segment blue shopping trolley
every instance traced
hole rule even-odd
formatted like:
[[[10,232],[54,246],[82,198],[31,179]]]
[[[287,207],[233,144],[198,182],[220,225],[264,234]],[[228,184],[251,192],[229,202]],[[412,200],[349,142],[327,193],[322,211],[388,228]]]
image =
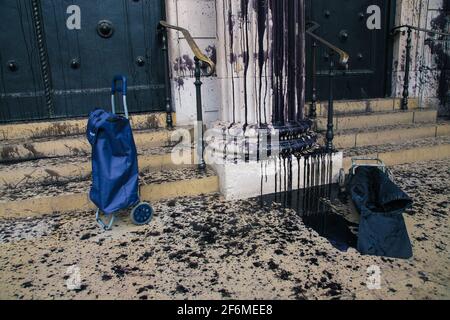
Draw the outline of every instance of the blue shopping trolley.
[[[130,215],[133,224],[144,225],[151,221],[153,214],[153,210],[150,204],[140,201],[139,194],[139,177],[137,152],[130,123],[126,97],[127,93],[127,77],[119,75],[113,78],[111,93],[111,102],[112,112],[108,112],[102,109],[97,109],[90,113],[87,128],[86,136],[92,147],[92,185],[89,195],[92,202],[97,206],[96,221],[104,230],[111,230],[116,214],[121,210],[132,208]],[[122,93],[124,116],[116,114],[115,99],[116,93]],[[103,214],[110,217],[106,224],[99,215]],[[116,85],[121,82],[121,86]]]

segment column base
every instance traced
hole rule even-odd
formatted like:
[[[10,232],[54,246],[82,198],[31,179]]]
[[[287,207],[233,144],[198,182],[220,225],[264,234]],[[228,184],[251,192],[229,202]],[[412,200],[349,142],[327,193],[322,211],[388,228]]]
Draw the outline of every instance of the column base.
[[[340,170],[343,165],[343,152],[326,153],[325,148],[308,139],[313,133],[308,130],[304,131],[304,136],[290,135],[293,140],[280,138],[279,130],[270,129],[269,131],[275,132],[270,139],[269,144],[264,145],[258,138],[258,130],[268,130],[267,128],[261,129],[253,129],[243,132],[238,128],[231,129],[233,138],[229,139],[226,138],[229,128],[223,126],[218,128],[214,138],[209,141],[205,156],[206,162],[217,172],[220,182],[220,191],[227,200],[247,199],[258,196],[314,187],[317,186],[338,183]],[[301,141],[302,145],[300,149],[293,149],[292,146],[297,146]],[[306,147],[303,142],[307,142]]]

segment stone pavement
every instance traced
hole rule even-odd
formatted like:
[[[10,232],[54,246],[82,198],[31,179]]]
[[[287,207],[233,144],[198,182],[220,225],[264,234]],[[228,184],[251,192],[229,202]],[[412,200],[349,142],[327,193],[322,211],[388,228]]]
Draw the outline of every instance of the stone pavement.
[[[5,299],[275,299],[450,299],[450,223],[449,219],[450,183],[450,159],[392,167],[397,182],[414,198],[414,207],[404,215],[413,245],[414,257],[409,260],[362,256],[352,247],[346,252],[341,252],[303,223],[302,218],[292,211],[276,205],[262,208],[257,200],[227,202],[219,195],[179,198],[169,201],[153,203],[156,213],[151,225],[140,227],[132,225],[126,215],[119,219],[112,232],[102,232],[94,222],[94,212],[75,212],[71,214],[55,214],[37,218],[0,220],[0,298]],[[369,290],[366,285],[369,278],[368,268],[372,266],[379,266],[381,273],[381,290]],[[341,203],[336,206],[337,213],[350,217],[348,203]],[[77,270],[81,281],[75,290],[70,290],[71,281],[77,279]]]

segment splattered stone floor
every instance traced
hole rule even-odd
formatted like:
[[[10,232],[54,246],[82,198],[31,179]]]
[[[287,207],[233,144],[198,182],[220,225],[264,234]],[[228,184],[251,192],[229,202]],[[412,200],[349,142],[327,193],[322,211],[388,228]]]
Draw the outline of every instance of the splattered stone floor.
[[[256,200],[226,202],[218,194],[194,198],[181,198],[154,204],[156,214],[151,224],[143,227],[132,226],[125,214],[117,223],[112,232],[103,232],[95,225],[92,211],[27,219],[0,220],[0,299],[87,299],[91,298],[108,299],[307,299],[450,299],[450,232],[449,228],[450,174],[450,159],[410,165],[393,167],[396,180],[414,199],[414,206],[405,216],[414,251],[414,257],[409,260],[362,256],[352,247],[346,252],[339,251],[313,230],[307,228],[300,217],[292,211],[276,206],[261,208]],[[369,290],[366,285],[369,276],[367,269],[374,265],[381,269],[381,290]],[[69,290],[66,282],[72,280],[78,267],[81,284],[76,290]],[[339,213],[350,216],[348,204],[341,204],[336,207]]]

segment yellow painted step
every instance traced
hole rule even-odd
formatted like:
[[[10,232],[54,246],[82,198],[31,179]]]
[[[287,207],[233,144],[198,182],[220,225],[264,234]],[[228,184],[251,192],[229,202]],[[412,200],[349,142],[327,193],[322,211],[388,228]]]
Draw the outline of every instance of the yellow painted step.
[[[335,136],[334,143],[335,147],[339,149],[373,145],[380,145],[395,142],[403,142],[415,139],[427,138],[443,136],[450,136],[450,124],[426,124],[422,125],[397,127],[378,128],[367,131],[345,131]]]
[[[382,160],[386,165],[391,166],[411,163],[445,159],[450,158],[450,144],[448,140],[443,143],[440,143],[427,145],[427,143],[423,143],[415,145],[413,143],[408,147],[402,147],[399,144],[398,148],[393,147],[388,150],[384,150],[382,147],[378,150],[373,151],[370,149],[367,150],[368,152],[364,154],[365,157],[378,158]],[[344,168],[347,173],[351,166],[351,155],[344,151]],[[426,142],[427,138],[422,141]],[[357,155],[361,157],[361,154]]]
[[[341,101],[335,101],[333,105],[335,115],[354,114],[371,112],[373,113],[380,112],[384,112],[399,111],[401,108],[401,99],[397,98],[382,98],[378,99],[355,100]],[[318,102],[316,109],[317,115],[323,117],[327,116],[328,112],[328,102]],[[419,103],[418,98],[409,98],[408,110],[415,110],[419,108]],[[306,107],[309,113],[310,103],[306,103]]]
[[[4,186],[13,186],[24,181],[35,183],[40,181],[53,180],[63,180],[85,179],[91,175],[91,163],[89,159],[78,157],[66,157],[68,158],[50,159],[45,159],[8,165],[0,165],[0,188]],[[189,153],[172,153],[172,147],[156,149],[154,154],[144,154],[138,156],[138,164],[141,171],[169,169],[188,166],[194,163],[194,149]]]
[[[87,192],[82,193],[66,194],[61,194],[53,196],[37,197],[22,200],[10,201],[0,201],[0,218],[34,217],[57,212],[63,213],[68,212],[95,210],[95,205],[90,201]],[[217,176],[214,175],[201,178],[173,181],[164,183],[143,185],[140,189],[140,195],[141,201],[146,201],[151,202],[185,196],[195,196],[219,192],[219,180]]]
[[[0,144],[0,162],[5,162],[56,157],[73,156],[82,156],[91,154],[91,147],[84,135],[78,135],[70,137],[53,137],[48,139],[26,140],[15,140],[5,141]],[[154,129],[150,130],[134,131],[134,138],[138,151],[154,147],[168,146],[177,143],[181,137],[175,130],[159,129]],[[181,128],[191,131],[191,128]]]
[[[398,125],[405,125],[417,123],[435,123],[437,118],[437,110],[418,110],[414,111],[410,110],[408,111],[402,111],[386,113],[360,114],[340,116],[336,116],[334,120],[334,128],[336,131],[341,130],[370,128],[387,126]],[[327,119],[323,117],[317,118],[318,130],[325,131],[327,124]]]
[[[45,138],[57,136],[68,136],[84,134],[86,130],[87,118],[82,118],[80,119],[75,119],[48,121],[34,122],[20,123],[4,124],[0,125],[0,141],[37,138]],[[166,128],[166,112],[158,112],[156,113],[152,113],[133,115],[130,118],[133,130],[156,128]],[[173,112],[173,123],[176,124],[176,114]]]

